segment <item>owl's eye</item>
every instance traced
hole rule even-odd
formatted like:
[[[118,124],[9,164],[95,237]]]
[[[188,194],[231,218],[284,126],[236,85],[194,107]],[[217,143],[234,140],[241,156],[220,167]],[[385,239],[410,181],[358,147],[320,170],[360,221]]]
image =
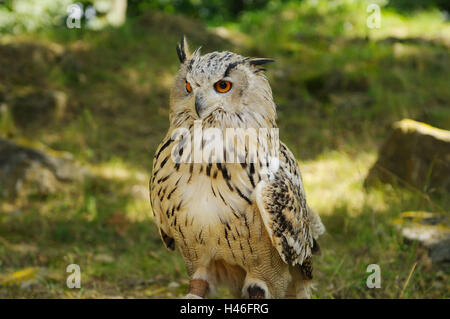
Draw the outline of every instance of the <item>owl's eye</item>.
[[[229,81],[223,80],[217,81],[214,85],[215,90],[220,93],[225,93],[229,91],[230,91],[231,87],[232,87],[232,83]]]
[[[186,91],[189,93],[191,93],[192,89],[190,84],[187,80],[186,83]]]

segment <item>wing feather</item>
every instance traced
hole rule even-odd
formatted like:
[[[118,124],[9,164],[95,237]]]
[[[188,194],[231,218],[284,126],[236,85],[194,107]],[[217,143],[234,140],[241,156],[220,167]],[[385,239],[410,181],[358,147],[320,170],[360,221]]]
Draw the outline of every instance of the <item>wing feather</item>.
[[[150,202],[152,206],[153,215],[161,238],[165,246],[170,250],[175,250],[175,242],[171,233],[168,220],[168,217],[165,213],[158,190],[160,191],[162,187],[159,180],[156,178],[161,171],[160,171],[166,163],[170,152],[170,148],[168,148],[171,142],[170,135],[168,134],[158,147],[158,148],[153,161],[152,177],[149,184],[150,196]]]
[[[281,143],[280,164],[276,171],[266,180],[259,182],[255,190],[255,195],[256,203],[266,229],[271,239],[272,243],[279,253],[284,262],[294,265],[299,264],[309,263],[312,253],[318,250],[315,240],[324,230],[323,226],[317,213],[311,211],[306,203],[306,199],[298,166],[293,155],[284,144]]]

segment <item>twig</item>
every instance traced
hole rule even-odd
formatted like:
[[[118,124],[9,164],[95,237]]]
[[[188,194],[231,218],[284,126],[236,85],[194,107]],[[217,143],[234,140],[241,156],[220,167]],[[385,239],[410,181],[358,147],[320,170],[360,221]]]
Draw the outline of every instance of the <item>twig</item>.
[[[409,282],[416,267],[417,263],[418,262],[415,262],[412,267],[409,274],[407,279],[400,294],[399,298],[402,298],[404,292],[406,288],[407,287]]]

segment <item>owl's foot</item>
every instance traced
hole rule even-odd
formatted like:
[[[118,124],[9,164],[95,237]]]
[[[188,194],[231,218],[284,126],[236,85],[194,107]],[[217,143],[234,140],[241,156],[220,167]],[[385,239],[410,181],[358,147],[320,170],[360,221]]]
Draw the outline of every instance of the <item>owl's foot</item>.
[[[186,294],[183,298],[182,296],[182,299],[204,299],[204,298],[194,294],[190,293]]]
[[[247,274],[242,291],[242,295],[247,298],[252,299],[266,299],[270,298],[270,295],[266,283],[261,280],[252,277],[248,275]]]
[[[255,286],[250,286],[248,287],[248,291],[249,299],[265,299],[265,291],[261,288],[259,286],[253,285]]]
[[[200,279],[191,279],[189,283],[189,291],[187,295],[185,296],[193,295],[197,296],[199,298],[204,298],[208,289],[209,284],[206,280]],[[194,298],[189,298],[192,299]]]

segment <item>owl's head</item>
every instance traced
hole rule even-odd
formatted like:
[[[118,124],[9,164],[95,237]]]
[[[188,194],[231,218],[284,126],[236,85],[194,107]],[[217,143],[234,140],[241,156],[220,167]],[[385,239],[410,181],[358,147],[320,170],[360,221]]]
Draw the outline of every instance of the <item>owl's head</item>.
[[[181,64],[172,88],[170,97],[171,121],[176,125],[187,119],[201,120],[212,126],[241,127],[275,127],[276,112],[269,83],[263,72],[262,65],[275,60],[258,58],[248,58],[228,51],[211,53],[200,55],[200,48],[191,54],[184,36],[176,48]]]

